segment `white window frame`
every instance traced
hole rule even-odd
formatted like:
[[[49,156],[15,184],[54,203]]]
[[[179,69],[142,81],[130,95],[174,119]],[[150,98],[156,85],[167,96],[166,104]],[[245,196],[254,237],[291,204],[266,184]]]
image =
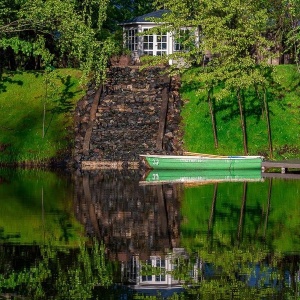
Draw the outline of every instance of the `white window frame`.
[[[154,27],[143,27],[142,30],[142,45],[143,51],[142,51],[144,55],[159,56],[161,56],[169,54],[168,51],[170,43],[169,42],[168,33],[162,34],[150,34],[148,35],[144,33]]]
[[[185,44],[184,46],[184,42],[190,38],[192,36],[195,38],[195,33],[191,30],[193,29],[189,28],[185,27],[187,28],[181,28],[178,33],[177,31],[174,35],[173,33],[173,52],[186,52],[190,50]],[[180,41],[181,37],[184,40]],[[195,44],[196,44],[196,40],[195,40]]]
[[[130,28],[127,28],[125,31],[125,47],[131,51],[137,51],[138,49],[138,28],[134,27]]]

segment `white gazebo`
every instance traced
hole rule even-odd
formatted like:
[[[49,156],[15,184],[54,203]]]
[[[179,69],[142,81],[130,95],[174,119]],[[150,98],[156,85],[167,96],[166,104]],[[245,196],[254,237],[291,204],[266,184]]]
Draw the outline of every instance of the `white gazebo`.
[[[151,33],[147,34],[147,32],[154,27],[159,26],[157,22],[153,21],[153,18],[158,19],[162,18],[162,16],[169,13],[169,10],[158,10],[132,19],[120,24],[123,28],[124,44],[124,48],[130,50],[133,61],[139,61],[139,58],[143,55],[159,56],[168,55],[181,51],[185,51],[183,44],[181,43],[183,39],[177,38],[181,35],[182,37],[190,32],[190,28],[181,28],[179,35],[177,32],[176,40],[171,32],[163,33]]]

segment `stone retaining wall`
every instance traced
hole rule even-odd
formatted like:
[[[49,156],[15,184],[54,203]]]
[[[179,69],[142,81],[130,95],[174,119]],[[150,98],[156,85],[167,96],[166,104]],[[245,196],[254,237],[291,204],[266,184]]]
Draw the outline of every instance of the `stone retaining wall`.
[[[75,162],[80,163],[83,161],[119,161],[128,162],[139,161],[139,154],[150,153],[177,153],[181,151],[181,136],[179,128],[180,120],[180,108],[182,104],[179,94],[179,85],[180,83],[178,78],[171,78],[162,73],[163,69],[159,67],[143,69],[136,67],[111,67],[108,73],[108,77],[104,86],[104,90],[99,102],[95,120],[91,120],[91,109],[96,92],[92,87],[87,93],[78,103],[76,111],[76,125],[75,151],[74,156]],[[162,91],[165,87],[169,90],[168,97],[168,107],[165,130],[163,138],[163,150],[157,149],[156,145],[162,101]],[[88,149],[84,149],[83,145],[87,129],[92,126],[92,131]]]

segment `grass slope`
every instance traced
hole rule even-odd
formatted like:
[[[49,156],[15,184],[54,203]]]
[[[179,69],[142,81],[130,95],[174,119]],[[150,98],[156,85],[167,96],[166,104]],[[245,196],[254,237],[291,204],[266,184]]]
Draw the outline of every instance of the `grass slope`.
[[[0,163],[27,162],[32,162],[41,163],[57,156],[70,148],[71,135],[73,138],[73,122],[72,114],[74,110],[75,104],[83,95],[84,91],[80,87],[79,82],[81,74],[80,71],[71,69],[53,70],[47,84],[45,75],[40,72],[21,72],[4,74],[0,83]],[[45,121],[45,135],[43,139],[43,121],[44,103],[46,108]]]
[[[214,143],[211,119],[209,112],[209,107],[204,93],[199,91],[201,80],[197,74],[197,69],[191,69],[182,76],[182,96],[186,101],[182,111],[184,136],[184,145],[187,151],[220,154],[235,154],[233,155],[243,154],[243,140],[238,107],[237,102],[232,97],[215,103],[216,119],[218,139],[219,144],[218,149],[214,149]],[[274,153],[274,158],[280,159],[300,157],[300,75],[297,71],[295,65],[281,65],[275,67],[274,74],[276,85],[268,91],[268,98],[273,145]],[[249,153],[253,155],[257,154],[269,156],[268,145],[267,125],[262,105],[261,99],[258,99],[254,93],[249,93],[246,97],[245,105],[246,109],[246,123]]]

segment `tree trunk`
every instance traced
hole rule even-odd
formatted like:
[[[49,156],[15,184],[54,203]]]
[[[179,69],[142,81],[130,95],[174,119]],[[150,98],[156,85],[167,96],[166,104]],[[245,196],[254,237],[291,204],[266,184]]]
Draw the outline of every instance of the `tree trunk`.
[[[217,196],[218,183],[215,183],[214,188],[214,190],[212,202],[210,214],[208,225],[208,233],[210,234],[211,232],[213,223],[214,215],[215,208]]]
[[[271,196],[272,188],[272,179],[271,177],[269,182],[268,197],[268,201],[267,205],[265,221],[264,228],[264,233],[263,235],[265,240],[266,238],[266,234],[268,222],[268,220],[270,209]]]
[[[266,93],[267,93],[266,89],[264,89],[264,91],[263,98],[265,111],[267,124],[268,136],[269,149],[270,153],[270,158],[273,158],[273,148],[272,144],[271,129],[269,114],[269,110],[268,105]]]
[[[246,203],[247,187],[247,182],[244,182],[243,187],[243,192],[242,203],[240,212],[240,216],[238,230],[238,237],[237,235],[238,242],[240,242],[242,235],[244,220],[244,216]]]
[[[209,251],[213,250],[212,249],[213,243],[213,224],[215,217],[215,210],[217,197],[218,183],[215,183],[214,188],[213,198],[212,201],[210,215],[208,222],[208,227],[207,238],[209,246]]]
[[[103,85],[101,82],[100,85],[95,94],[90,112],[90,119],[88,125],[88,129],[87,127],[83,143],[83,149],[84,153],[90,149],[90,142],[92,133],[93,125],[94,127],[94,122],[96,118],[97,109],[99,104],[100,98],[103,92]]]
[[[243,106],[241,92],[239,88],[237,91],[238,104],[239,106],[240,115],[241,125],[243,134],[243,138],[244,154],[247,155],[248,155],[247,138],[246,130],[246,126],[245,122]]]
[[[48,98],[48,79],[46,79],[46,85],[45,98],[43,104],[43,114],[42,129],[42,137],[44,140],[45,134],[45,127],[46,111],[46,102]]]
[[[207,95],[209,105],[210,115],[211,115],[212,127],[214,139],[214,144],[215,148],[218,148],[218,140],[217,135],[216,122],[215,118],[214,107],[212,97],[212,89],[211,87],[208,91],[208,97]]]

